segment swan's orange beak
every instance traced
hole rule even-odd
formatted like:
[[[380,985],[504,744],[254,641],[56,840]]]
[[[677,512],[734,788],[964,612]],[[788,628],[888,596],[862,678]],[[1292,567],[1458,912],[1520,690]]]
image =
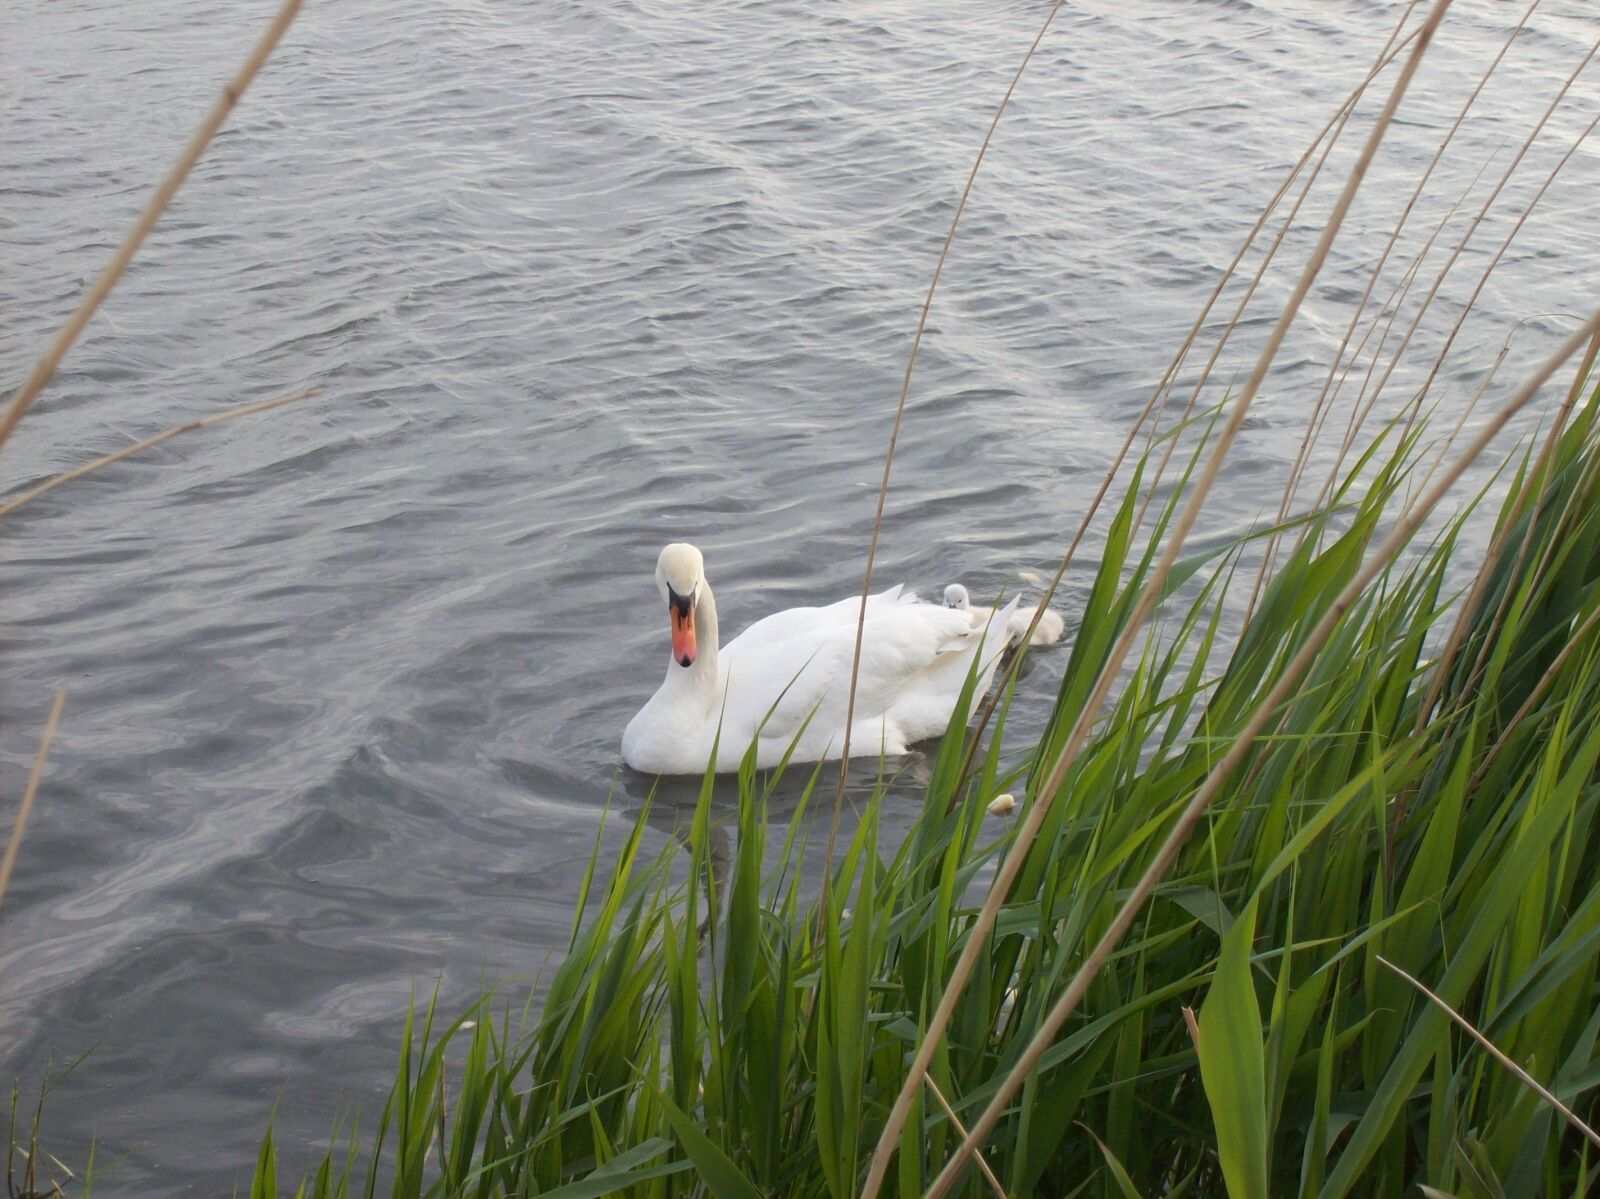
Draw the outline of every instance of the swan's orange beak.
[[[672,653],[674,661],[685,667],[692,665],[696,657],[696,644],[694,622],[694,607],[691,599],[672,593],[669,599],[669,608],[672,636]]]

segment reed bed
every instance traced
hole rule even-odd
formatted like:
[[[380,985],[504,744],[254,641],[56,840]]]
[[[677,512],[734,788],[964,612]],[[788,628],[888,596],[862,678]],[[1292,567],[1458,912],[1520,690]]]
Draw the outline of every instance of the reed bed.
[[[711,779],[680,848],[644,856],[638,826],[616,864],[590,863],[568,953],[529,1028],[492,1018],[488,1001],[440,1031],[432,1013],[404,1032],[402,1061],[370,1155],[327,1156],[302,1193],[345,1195],[359,1176],[398,1195],[856,1195],[886,1184],[898,1194],[1400,1196],[1420,1184],[1449,1195],[1587,1194],[1599,1036],[1600,888],[1590,834],[1600,753],[1600,565],[1600,388],[1584,383],[1595,359],[1598,313],[1501,404],[1452,458],[1460,424],[1436,446],[1409,396],[1307,512],[1205,553],[1182,555],[1181,543],[1274,348],[1270,341],[1244,394],[1152,437],[1121,493],[1045,735],[1016,757],[1004,747],[1005,689],[986,743],[957,720],[940,747],[914,828],[895,845],[881,841],[875,795],[817,896],[802,891],[805,814],[816,772],[775,851],[765,811],[784,774],[740,773],[734,861],[725,876],[713,871]],[[1484,492],[1438,519],[1439,504],[1498,435],[1586,348],[1542,439],[1506,453],[1504,497],[1490,514]],[[1243,630],[1225,644],[1219,633],[1252,553],[1260,563]],[[985,805],[1003,790],[1024,795],[1023,820],[996,831]],[[264,1140],[254,1193],[275,1196],[277,1147]],[[1376,395],[1361,398],[1340,455],[1374,409]],[[1464,531],[1493,515],[1487,555]]]
[[[875,792],[836,853],[837,797],[820,888],[806,889],[806,810],[822,772],[739,773],[732,864],[715,869],[711,779],[679,845],[646,855],[640,819],[616,862],[590,861],[566,955],[534,1016],[498,1013],[489,997],[448,1025],[431,1009],[405,1026],[395,1083],[369,1144],[328,1154],[296,1194],[751,1196],[1310,1196],[1587,1195],[1593,1182],[1600,1069],[1600,852],[1593,834],[1600,778],[1600,312],[1480,416],[1507,350],[1437,434],[1426,403],[1475,300],[1531,210],[1595,125],[1574,138],[1487,262],[1415,390],[1391,387],[1446,280],[1596,50],[1576,65],[1477,206],[1467,204],[1488,162],[1413,252],[1402,236],[1452,140],[1506,53],[1485,65],[1408,196],[1328,367],[1272,524],[1201,552],[1185,548],[1208,493],[1449,5],[1408,5],[1363,79],[1282,182],[1157,386],[1062,561],[1052,591],[1096,518],[1104,543],[1044,735],[1022,749],[1005,744],[1011,672],[971,728],[958,718],[940,745],[910,834],[886,839]],[[1205,400],[1211,374],[1367,90],[1390,73],[1383,101],[1285,305],[1237,394]],[[1230,284],[1241,294],[1195,381],[1184,364]],[[277,1196],[278,1148],[265,1136],[251,1193]],[[766,816],[775,794],[800,788],[800,808],[780,831]],[[1017,823],[997,824],[986,805],[1003,791],[1022,797]],[[1440,263],[1430,256],[1462,208],[1473,214]],[[1323,438],[1336,441],[1322,480],[1306,483]],[[1532,410],[1545,432],[1507,443]],[[1464,500],[1454,490],[1469,470],[1486,483]]]
[[[1279,564],[1243,634],[1223,648],[1217,634],[1248,541],[1179,561],[1164,608],[1105,718],[1097,722],[1030,845],[984,812],[993,795],[1016,791],[1030,808],[1163,546],[1178,497],[1157,509],[1146,537],[1130,536],[1141,492],[1131,488],[1119,504],[1044,739],[1014,762],[1004,748],[1004,717],[964,778],[965,727],[946,734],[910,836],[885,843],[876,799],[865,807],[820,895],[803,890],[804,812],[779,835],[765,815],[781,774],[740,773],[733,861],[713,872],[711,781],[680,846],[645,855],[640,821],[616,863],[591,862],[568,952],[527,1028],[486,1001],[446,1026],[430,1011],[405,1028],[397,1077],[368,1154],[331,1153],[298,1193],[421,1195],[854,1196],[999,861],[1019,853],[1020,866],[895,1143],[886,1185],[899,1195],[926,1194],[968,1131],[983,1129],[973,1167],[951,1177],[951,1194],[1403,1196],[1420,1183],[1452,1195],[1586,1195],[1593,1180],[1595,1089],[1600,1083],[1600,844],[1592,834],[1600,795],[1600,388],[1589,384],[1556,434],[1508,461],[1511,488],[1494,513],[1495,547],[1464,590],[1452,585],[1477,503],[1466,505],[1362,584],[1380,542],[1416,532],[1398,511],[1426,443],[1394,422]],[[1092,945],[1115,924],[1186,810],[1211,776],[1222,778],[1194,837],[1179,842],[1130,929],[1035,1061],[1026,1057]],[[1418,981],[1569,1109],[1560,1115],[1390,963]],[[1319,627],[1328,639],[1258,733],[1243,738]],[[265,1139],[252,1194],[276,1196],[276,1144]],[[993,1104],[1020,1061],[1027,1064],[1015,1095]],[[1435,657],[1456,622],[1462,630],[1448,661]]]
[[[846,828],[806,816],[822,770],[740,771],[731,861],[713,850],[721,802],[709,776],[679,844],[647,854],[640,817],[615,861],[590,859],[566,952],[533,1010],[488,997],[451,1019],[430,1007],[406,1019],[393,1087],[377,1119],[295,1179],[295,1196],[819,1196],[1228,1196],[1587,1195],[1593,1183],[1600,1080],[1600,844],[1593,831],[1600,792],[1600,313],[1479,417],[1494,370],[1451,428],[1431,422],[1425,406],[1471,300],[1414,392],[1390,387],[1446,277],[1594,53],[1576,66],[1439,266],[1429,256],[1467,196],[1457,197],[1407,262],[1401,236],[1451,139],[1505,53],[1488,63],[1409,197],[1334,354],[1272,524],[1201,551],[1185,546],[1215,478],[1447,8],[1408,5],[1363,79],[1284,179],[1156,387],[1050,583],[1059,584],[1093,520],[1104,539],[1044,734],[1028,747],[1006,743],[1014,670],[989,699],[969,693],[937,752],[909,835],[884,835],[880,788]],[[1237,395],[1208,393],[1212,373],[1369,87],[1388,78],[1383,102],[1291,294]],[[1239,297],[1196,381],[1185,363],[1231,283]],[[0,420],[2,441],[71,342],[71,326]],[[250,1194],[280,1196],[279,1139],[266,1132]],[[804,869],[809,836],[829,828],[821,883]],[[1545,432],[1508,445],[1496,438],[1535,411]],[[989,801],[1008,791],[1021,799],[1015,824],[987,815]],[[1305,484],[1327,429],[1338,441],[1325,476]],[[1453,488],[1474,465],[1485,485],[1461,501]],[[1478,279],[1474,299],[1526,217],[1525,210]],[[799,791],[799,809],[774,826],[768,808]],[[1536,201],[1595,125],[1589,124],[1537,191]],[[1402,320],[1403,301],[1420,279],[1428,289]]]

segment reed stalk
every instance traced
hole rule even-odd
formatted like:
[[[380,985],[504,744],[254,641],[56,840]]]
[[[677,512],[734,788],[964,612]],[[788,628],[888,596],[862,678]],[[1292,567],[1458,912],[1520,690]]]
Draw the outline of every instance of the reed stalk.
[[[159,433],[102,456],[45,480],[0,505],[0,518],[7,516],[26,504],[63,485],[185,434],[292,404],[323,394],[323,388],[313,387],[268,400],[239,406],[172,426]]]
[[[230,79],[148,201],[88,292],[33,366],[0,419],[1,449],[97,310],[112,291],[218,131],[225,122],[298,14],[302,0],[285,0],[234,76]]]
[[[1339,594],[1184,809],[1157,854],[1044,1022],[929,1192],[928,1199],[938,1199],[947,1193],[972,1153],[994,1127],[1007,1104],[1046,1051],[1122,938],[1231,772],[1237,768],[1300,681],[1335,629],[1366,589],[1410,541],[1441,500],[1507,424],[1534,398],[1556,370],[1600,329],[1600,314],[1598,310],[1507,402],[1431,489],[1408,509],[1361,569]]]
[[[1436,0],[1334,207],[1314,250],[1226,420],[1174,528],[1169,532],[1160,557],[1068,738],[1022,823],[992,886],[910,1067],[909,1076],[887,1120],[861,1192],[861,1199],[876,1199],[910,1108],[911,1093],[925,1074],[1004,901],[1066,775],[1088,735],[1089,728],[1167,578],[1287,331],[1326,257],[1383,136],[1451,0]]]
[[[11,833],[0,861],[0,904],[3,901],[18,854],[28,818],[31,812],[49,753],[54,740],[66,699],[66,693],[63,689],[56,694],[37,748],[31,770],[19,803],[18,810]]]
[[[885,456],[865,562],[860,607],[853,650],[838,781],[824,870],[831,864],[846,782],[866,610],[895,452],[903,420],[914,368],[945,262],[990,143],[1021,78],[1065,0],[1054,0],[1010,81],[992,117],[961,192],[932,273],[907,358]]]

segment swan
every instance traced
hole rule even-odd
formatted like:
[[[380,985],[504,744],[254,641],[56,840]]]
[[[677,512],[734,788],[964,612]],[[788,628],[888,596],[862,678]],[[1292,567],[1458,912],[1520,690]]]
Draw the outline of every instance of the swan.
[[[992,608],[972,607],[967,589],[957,582],[946,587],[944,595],[946,607],[969,613],[975,626],[989,621],[995,612]],[[1040,616],[1029,642],[1031,646],[1049,645],[1059,641],[1064,631],[1064,620],[1059,614],[1047,608]],[[1020,644],[1039,609],[1035,607],[1015,609],[1005,626],[1008,643],[1014,645]]]
[[[625,728],[621,745],[624,762],[637,771],[659,774],[701,774],[715,753],[716,772],[735,771],[754,740],[757,767],[776,766],[793,748],[792,761],[817,761],[841,757],[860,598],[855,596],[825,606],[793,608],[762,618],[726,644],[720,644],[717,608],[700,550],[683,542],[662,549],[654,577],[668,609],[672,649],[664,682]],[[911,743],[941,734],[949,723],[970,668],[979,660],[977,695],[988,689],[1007,639],[985,636],[986,628],[966,613],[922,601],[901,585],[868,597],[850,747],[858,753],[903,754]],[[996,629],[1004,627],[1016,603],[1001,612]]]

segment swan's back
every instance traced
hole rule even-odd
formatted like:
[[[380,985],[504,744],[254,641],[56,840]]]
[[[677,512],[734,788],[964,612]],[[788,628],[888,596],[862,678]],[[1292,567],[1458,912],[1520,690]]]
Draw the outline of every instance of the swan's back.
[[[759,732],[763,758],[781,756],[798,737],[798,760],[839,756],[849,707],[849,689],[859,598],[822,608],[790,610],[760,622],[725,647],[720,665],[724,701],[723,742],[746,747]],[[900,595],[872,598],[862,630],[862,647],[853,716],[856,724],[851,743],[862,751],[901,753],[911,742],[944,731],[983,635],[965,613]],[[1002,637],[987,638],[998,650]]]

